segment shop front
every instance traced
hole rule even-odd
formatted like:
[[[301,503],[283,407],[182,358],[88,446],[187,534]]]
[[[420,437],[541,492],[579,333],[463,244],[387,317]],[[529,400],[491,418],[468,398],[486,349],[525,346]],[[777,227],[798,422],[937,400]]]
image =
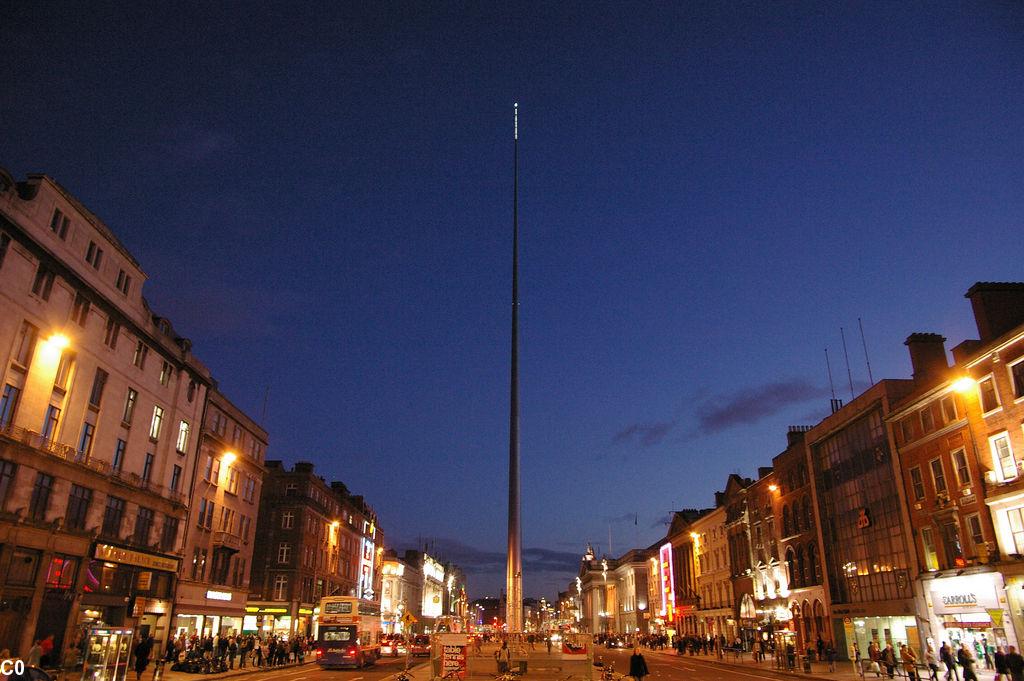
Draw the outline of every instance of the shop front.
[[[159,655],[168,636],[169,618],[179,560],[173,557],[105,544],[97,544],[87,565],[83,585],[83,593],[77,615],[78,638],[82,638],[91,627],[134,627],[137,636],[153,636],[156,644],[154,655]]]
[[[897,651],[900,645],[905,643],[916,651],[923,651],[924,637],[920,629],[922,623],[916,615],[913,601],[900,599],[867,604],[833,605],[831,609],[834,642],[839,659],[853,659],[855,655],[855,644],[862,657],[867,657],[869,644],[873,641],[883,648],[890,643]]]
[[[996,646],[1018,645],[1002,575],[997,572],[985,572],[968,575],[933,578],[926,585],[930,621],[936,648],[943,642],[948,642],[952,645],[966,644],[970,648],[983,654],[984,646],[991,650]]]
[[[174,637],[182,636],[189,638],[196,636],[201,638],[217,636],[230,636],[242,633],[247,594],[226,588],[211,588],[207,585],[187,582],[180,582],[177,592],[173,632]]]
[[[316,634],[316,614],[318,609],[311,604],[275,602],[250,602],[244,609],[245,613],[241,621],[241,630],[246,633],[256,633],[263,637],[275,636],[285,638],[311,636]]]

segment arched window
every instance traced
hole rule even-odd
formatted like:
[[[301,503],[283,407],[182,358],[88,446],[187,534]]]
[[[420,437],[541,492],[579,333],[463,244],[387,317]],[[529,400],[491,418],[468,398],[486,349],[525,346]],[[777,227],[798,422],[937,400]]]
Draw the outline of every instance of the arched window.
[[[802,499],[798,499],[793,505],[792,514],[793,534],[799,534],[801,530],[801,514],[802,516],[801,507]]]
[[[793,548],[788,546],[785,556],[786,565],[788,576],[789,588],[791,589],[796,587],[796,583],[798,578],[796,570],[795,555]]]
[[[817,585],[821,583],[822,578],[816,545],[812,543],[808,546],[807,557],[809,584]]]
[[[804,516],[803,523],[806,530],[812,529],[813,525],[813,514],[809,498],[805,496],[803,499],[803,510]]]
[[[796,552],[796,574],[794,577],[794,581],[797,587],[801,587],[807,584],[805,571],[806,567],[805,562],[803,547],[799,547]]]
[[[790,510],[788,506],[783,506],[783,534],[787,537],[792,536],[791,519]]]

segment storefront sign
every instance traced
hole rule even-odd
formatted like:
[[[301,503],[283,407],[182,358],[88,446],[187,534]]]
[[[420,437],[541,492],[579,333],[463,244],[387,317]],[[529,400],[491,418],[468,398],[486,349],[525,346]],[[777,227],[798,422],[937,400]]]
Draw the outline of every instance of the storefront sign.
[[[112,546],[107,544],[97,544],[93,557],[100,560],[109,561],[172,572],[177,572],[179,561],[175,559]]]
[[[1003,626],[1003,611],[1000,609],[987,609],[987,612],[992,622],[992,626],[997,628]]]
[[[311,615],[313,614],[313,610],[308,608],[299,608],[298,613],[301,615]]]
[[[147,591],[151,588],[152,578],[152,571],[139,571],[137,579],[137,589],[140,591]]]
[[[984,574],[934,579],[932,583],[931,590],[932,606],[936,614],[953,614],[969,612],[983,612],[990,609],[1000,609],[997,593],[1002,586],[1001,579],[997,573]]]
[[[458,633],[438,634],[441,651],[441,676],[446,678],[449,673],[454,672],[461,678],[465,674],[467,667],[467,635]]]
[[[228,601],[232,600],[232,592],[227,592],[212,590],[206,590],[206,598],[208,599],[224,601]]]

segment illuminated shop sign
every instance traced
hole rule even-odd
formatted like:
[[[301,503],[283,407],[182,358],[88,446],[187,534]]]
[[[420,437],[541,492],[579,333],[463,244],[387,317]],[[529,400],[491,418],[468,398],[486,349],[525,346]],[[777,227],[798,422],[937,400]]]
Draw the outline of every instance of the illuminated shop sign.
[[[1003,588],[1001,577],[996,573],[933,579],[931,587],[931,599],[935,614],[952,614],[968,612],[981,612],[992,609],[1001,609],[1005,607],[999,603],[998,594]]]
[[[661,591],[661,606],[659,614],[670,621],[674,619],[675,611],[674,573],[673,570],[672,547],[671,543],[666,543],[659,549],[660,560],[659,564]]]
[[[212,590],[207,590],[206,594],[206,598],[208,599],[224,601],[230,601],[232,598],[232,593],[228,592]]]
[[[373,541],[364,537],[361,541],[362,547],[360,558],[359,597],[363,599],[374,600],[375,595],[373,589],[373,571],[375,552],[375,547]]]
[[[423,566],[423,572],[425,579],[431,579],[439,582],[443,582],[445,578],[445,575],[443,567],[440,563],[428,556],[424,555]]]

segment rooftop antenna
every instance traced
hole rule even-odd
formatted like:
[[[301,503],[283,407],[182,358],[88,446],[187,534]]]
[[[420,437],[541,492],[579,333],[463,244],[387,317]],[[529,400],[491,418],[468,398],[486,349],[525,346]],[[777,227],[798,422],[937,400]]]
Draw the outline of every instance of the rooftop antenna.
[[[506,618],[509,633],[519,633],[523,631],[522,618],[522,573],[521,550],[519,457],[520,453],[519,429],[518,376],[518,309],[519,305],[518,288],[518,103],[514,103],[514,127],[513,238],[511,358],[510,379],[510,430],[509,453],[509,490],[507,560],[506,580],[508,595]]]
[[[270,388],[268,385],[265,390],[264,398],[262,407],[261,418],[260,420],[261,424],[265,424],[269,396]]]
[[[833,377],[831,370],[828,352],[826,347],[824,351],[825,355],[826,363],[829,382],[831,393],[832,400],[836,400],[836,396],[834,384]]]
[[[869,377],[869,382],[872,386],[874,383],[865,337],[863,326],[861,318],[858,318],[858,322],[864,351],[867,370]]]
[[[608,529],[608,536],[609,540],[608,545],[608,551],[610,558],[613,554],[612,545],[612,536],[611,525],[609,522]]]
[[[849,384],[851,395],[851,400],[855,399],[855,395],[853,386],[852,377],[845,338],[845,333],[843,327],[840,328],[845,361],[848,374]]]

